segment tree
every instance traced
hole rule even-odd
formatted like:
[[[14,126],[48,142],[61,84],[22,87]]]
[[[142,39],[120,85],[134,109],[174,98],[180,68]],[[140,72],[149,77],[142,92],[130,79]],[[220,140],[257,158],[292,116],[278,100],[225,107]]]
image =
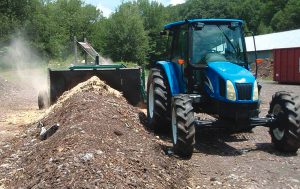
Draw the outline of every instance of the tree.
[[[174,6],[170,5],[166,7],[156,1],[150,0],[140,0],[130,1],[119,6],[116,12],[110,18],[104,18],[101,11],[97,10],[95,6],[85,4],[84,0],[2,0],[0,3],[0,44],[3,46],[9,43],[16,33],[25,36],[30,45],[38,49],[41,53],[50,58],[66,58],[72,53],[73,47],[73,37],[76,36],[81,41],[85,36],[100,53],[110,56],[113,60],[120,61],[130,61],[137,62],[141,65],[147,61],[153,62],[164,58],[164,54],[167,41],[165,37],[160,36],[159,33],[167,23],[180,20],[195,18],[238,18],[246,21],[245,30],[253,31],[257,34],[269,33],[275,31],[281,31],[300,28],[300,0],[229,0],[225,1],[221,0],[187,0],[185,3]]]
[[[0,25],[1,23],[0,32],[0,40],[3,41],[7,40],[11,37],[11,33],[14,33],[19,30],[22,29],[22,25],[25,24],[29,14],[30,14],[29,7],[30,1],[24,0],[8,0],[4,1],[0,1]]]
[[[229,8],[231,5],[231,1],[215,0],[209,0],[205,1],[199,0],[187,0],[185,4],[182,6],[186,7],[184,9],[183,15],[185,15],[185,19],[188,18],[228,18],[232,17],[232,13],[231,13]]]
[[[149,43],[149,49],[147,53],[148,59],[151,63],[152,62],[165,58],[164,55],[167,40],[160,35],[160,31],[162,30],[164,25],[167,23],[167,19],[168,17],[166,9],[162,4],[155,1],[143,0],[137,0],[136,3],[139,9],[140,14],[143,19],[144,23],[144,28],[148,35]]]
[[[139,13],[139,9],[136,5],[129,2],[130,3],[123,3],[118,9],[111,17],[108,24],[105,42],[105,54],[109,55],[114,61],[131,61],[136,62],[140,65],[144,64],[146,59],[148,48],[148,40],[147,35],[144,29],[143,20]]]
[[[292,29],[296,29],[300,27],[300,1],[298,0],[289,0],[285,7],[281,10],[277,12],[274,16],[271,21],[271,24],[275,31],[284,31]]]
[[[258,28],[260,24],[261,18],[261,11],[262,3],[259,1],[261,0],[246,0],[242,2],[235,2],[235,5],[233,9],[234,13],[234,17],[240,18],[246,22],[246,28],[251,31],[257,34]]]
[[[64,58],[68,57],[73,50],[73,37],[76,36],[80,39],[85,37],[89,37],[94,31],[94,26],[99,20],[103,19],[102,13],[97,10],[95,6],[89,5],[85,5],[83,1],[79,0],[58,0],[53,2],[51,1],[40,4],[35,5],[33,10],[34,14],[29,20],[30,23],[26,29],[28,35],[32,44],[41,51],[47,55],[52,58]]]

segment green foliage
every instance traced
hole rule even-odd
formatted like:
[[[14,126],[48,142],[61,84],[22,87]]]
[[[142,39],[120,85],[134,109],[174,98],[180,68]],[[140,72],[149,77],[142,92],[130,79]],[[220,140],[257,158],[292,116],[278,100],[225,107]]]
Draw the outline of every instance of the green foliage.
[[[29,15],[28,5],[29,7],[29,2],[26,0],[7,0],[5,1],[0,1],[0,25],[1,23],[0,32],[0,41],[4,41],[9,39],[11,35],[11,32],[15,32],[21,29],[21,23],[26,21],[26,17],[27,19]]]
[[[136,3],[139,9],[140,14],[144,21],[144,27],[148,35],[149,43],[148,57],[148,61],[152,62],[165,58],[164,55],[165,50],[167,41],[166,38],[164,38],[160,36],[160,32],[163,28],[167,21],[168,15],[165,7],[161,4],[155,1],[150,2],[149,0],[137,0]]]
[[[285,7],[281,10],[277,12],[274,16],[271,21],[271,25],[274,29],[276,31],[280,31],[290,29],[296,29],[300,27],[300,1],[298,0],[289,0]]]
[[[257,29],[257,33],[261,34],[265,34],[272,33],[273,30],[272,30],[271,26],[268,26],[264,24],[265,23],[261,21]]]
[[[246,0],[238,4],[236,4],[234,9],[233,9],[236,16],[237,17],[246,21],[247,30],[248,29],[252,31],[252,32],[257,33],[258,27],[260,23],[261,17],[261,12],[262,2],[261,4],[260,0]]]
[[[112,16],[107,26],[107,34],[105,40],[105,54],[110,56],[114,61],[131,61],[136,62],[140,65],[144,64],[146,59],[148,48],[148,40],[147,35],[144,29],[143,20],[139,13],[137,5],[130,3],[123,3],[119,8]]]
[[[183,6],[185,7],[184,10],[183,14],[185,15],[185,18],[227,18],[232,17],[232,15],[230,11],[230,7],[231,1],[217,0],[208,0],[204,1],[200,0],[187,0],[185,4]]]
[[[139,65],[133,62],[116,62],[116,64],[122,64],[126,66],[128,68],[135,68]]]
[[[138,0],[122,3],[112,15],[108,18],[103,17],[101,10],[97,10],[95,6],[85,4],[84,0],[5,0],[0,2],[0,48],[8,44],[11,39],[17,34],[21,34],[25,36],[30,45],[39,51],[45,58],[58,60],[64,62],[69,59],[73,49],[73,37],[76,36],[81,41],[85,36],[98,52],[104,56],[108,56],[115,61],[135,62],[142,66],[147,62],[153,62],[164,58],[167,38],[159,35],[159,33],[167,23],[188,18],[237,18],[245,20],[246,24],[244,29],[252,31],[256,34],[262,34],[295,29],[300,27],[300,0],[294,0],[188,0],[183,4],[172,6],[170,5],[166,7],[156,1],[148,0]]]
[[[73,62],[74,58],[74,56],[72,55],[70,56],[69,56],[65,59],[64,60],[58,59],[51,59],[48,63],[48,67],[52,69],[55,69],[66,68],[70,67],[71,64],[69,63]]]
[[[90,5],[86,5],[80,0],[57,0],[57,1],[48,3],[36,10],[36,14],[33,16],[31,24],[27,31],[31,32],[29,36],[34,36],[32,40],[36,47],[42,50],[45,50],[50,57],[61,58],[65,58],[71,53],[72,49],[72,42],[74,36],[82,37],[90,35],[93,27],[101,17],[100,13],[95,7]],[[42,40],[42,44],[38,43]]]
[[[105,52],[105,39],[108,34],[109,36],[108,30],[107,32],[108,25],[110,20],[106,19],[107,18],[103,18],[93,24],[91,27],[91,32],[89,36],[87,36],[89,41],[98,53],[99,51],[101,55],[102,54]]]

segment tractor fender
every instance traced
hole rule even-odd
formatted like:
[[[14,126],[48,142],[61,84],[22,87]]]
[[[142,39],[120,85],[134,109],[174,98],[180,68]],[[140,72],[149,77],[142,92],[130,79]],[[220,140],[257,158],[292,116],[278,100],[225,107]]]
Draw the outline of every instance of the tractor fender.
[[[170,88],[171,96],[173,96],[179,94],[181,92],[177,76],[175,67],[174,67],[173,63],[166,61],[158,61],[157,64],[164,72],[168,80],[168,83]]]

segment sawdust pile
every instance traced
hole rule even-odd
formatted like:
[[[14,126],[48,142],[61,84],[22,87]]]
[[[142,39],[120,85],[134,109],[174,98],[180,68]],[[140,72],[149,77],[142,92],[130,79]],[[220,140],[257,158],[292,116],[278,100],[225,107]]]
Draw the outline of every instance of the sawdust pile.
[[[119,92],[112,89],[97,78],[92,78],[86,82],[82,83],[62,96],[57,103],[45,115],[41,121],[46,127],[58,123],[61,125],[53,136],[44,141],[38,139],[39,130],[34,124],[29,127],[28,131],[15,140],[14,145],[8,146],[0,155],[0,187],[13,188],[23,187],[28,188],[184,188],[187,176],[185,166],[172,157],[165,156],[161,146],[161,140],[145,129],[143,124],[145,115],[136,108],[128,104]]]
[[[122,97],[122,93],[116,90],[105,84],[106,83],[98,78],[99,77],[94,76],[88,80],[79,84],[70,90],[63,93],[59,98],[56,103],[51,106],[40,119],[44,119],[44,118],[49,116],[62,107],[66,101],[76,94],[78,93],[87,92],[91,92],[97,95],[100,93],[100,95],[112,95],[118,98]]]

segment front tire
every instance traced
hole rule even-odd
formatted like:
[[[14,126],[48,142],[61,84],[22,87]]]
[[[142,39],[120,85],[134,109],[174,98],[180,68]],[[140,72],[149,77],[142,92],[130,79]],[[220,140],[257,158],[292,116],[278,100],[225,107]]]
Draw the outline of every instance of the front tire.
[[[170,106],[171,102],[170,91],[167,78],[166,78],[164,73],[162,69],[156,68],[152,68],[149,75],[147,85],[147,116],[148,126],[156,132],[159,133],[167,131],[169,129],[170,111]]]
[[[186,158],[190,158],[192,155],[195,142],[195,131],[194,114],[193,110],[192,101],[188,95],[179,95],[174,97],[172,105],[172,135],[174,151],[177,154],[181,157]]]
[[[296,153],[300,146],[300,101],[299,97],[285,91],[281,91],[274,94],[271,101],[270,106],[269,114],[273,114],[276,120],[271,124],[270,131],[271,138],[273,143],[278,150],[284,152]]]

